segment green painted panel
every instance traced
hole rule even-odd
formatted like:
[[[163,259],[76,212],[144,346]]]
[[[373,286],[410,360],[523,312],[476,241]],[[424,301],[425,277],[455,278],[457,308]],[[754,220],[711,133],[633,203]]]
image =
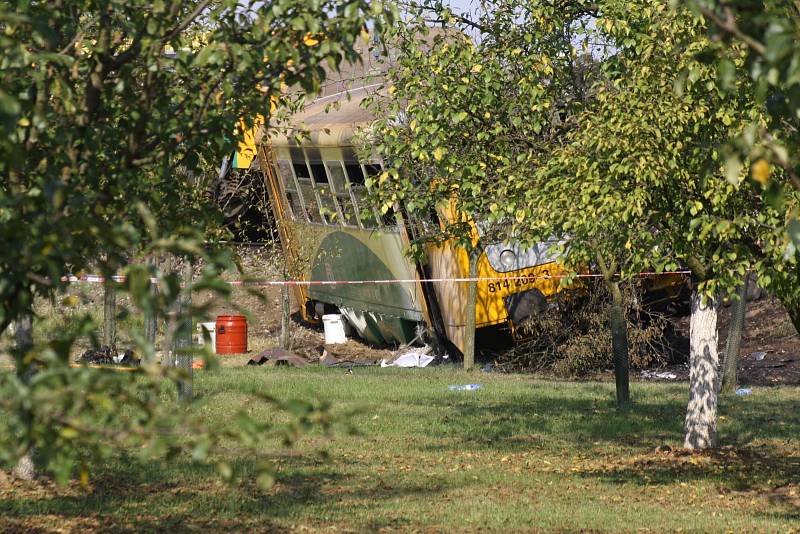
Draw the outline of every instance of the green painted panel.
[[[318,245],[311,264],[310,280],[382,280],[414,277],[410,262],[402,253],[402,243],[398,235],[390,233],[379,235],[373,233],[344,230],[328,232]],[[309,295],[312,299],[359,311],[366,311],[381,315],[416,321],[423,321],[420,303],[422,295],[418,295],[416,282],[397,284],[374,284],[310,286]],[[404,327],[393,325],[393,330]]]

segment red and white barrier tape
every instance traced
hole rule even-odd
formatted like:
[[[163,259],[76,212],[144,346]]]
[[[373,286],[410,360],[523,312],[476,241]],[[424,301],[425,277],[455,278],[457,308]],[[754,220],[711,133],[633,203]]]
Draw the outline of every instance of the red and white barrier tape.
[[[601,278],[602,274],[591,274],[563,275],[539,275],[496,277],[459,278],[402,279],[354,280],[321,281],[301,280],[235,280],[227,283],[236,286],[309,286],[342,285],[396,284],[411,283],[440,283],[444,282],[453,283],[501,281],[530,280],[551,280],[569,278]],[[107,279],[100,275],[91,275],[75,276],[71,275],[62,277],[61,282],[80,283],[104,283]],[[691,273],[687,270],[679,271],[651,272],[641,272],[636,274],[637,277],[644,277],[670,275],[686,275]],[[126,280],[126,276],[112,276],[113,281],[122,283]],[[154,283],[159,280],[151,277],[150,281]]]

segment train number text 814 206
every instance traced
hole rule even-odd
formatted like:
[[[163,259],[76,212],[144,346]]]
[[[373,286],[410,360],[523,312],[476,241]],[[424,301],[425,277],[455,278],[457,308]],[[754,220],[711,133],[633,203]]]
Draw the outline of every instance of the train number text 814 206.
[[[501,292],[504,290],[510,290],[534,284],[538,278],[549,276],[549,271],[545,270],[540,273],[535,275],[531,274],[525,276],[500,280],[488,283],[488,292],[493,293]]]

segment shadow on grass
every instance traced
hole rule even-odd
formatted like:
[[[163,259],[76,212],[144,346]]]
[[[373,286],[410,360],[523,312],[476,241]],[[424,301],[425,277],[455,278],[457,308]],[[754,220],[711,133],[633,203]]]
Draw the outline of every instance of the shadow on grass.
[[[333,462],[324,462],[312,456],[292,456],[288,458],[289,473],[280,476],[274,488],[264,491],[254,484],[256,462],[242,458],[231,463],[240,480],[227,486],[219,480],[212,467],[189,462],[176,462],[163,469],[154,464],[143,464],[124,457],[97,473],[91,492],[85,494],[74,485],[63,494],[56,490],[44,491],[29,484],[10,496],[0,497],[0,532],[53,532],[50,528],[37,527],[28,520],[33,517],[56,516],[61,528],[99,532],[196,532],[200,530],[219,532],[294,532],[277,522],[284,519],[308,523],[307,513],[312,509],[318,512],[320,524],[326,519],[347,513],[342,503],[377,503],[413,496],[434,495],[454,488],[455,484],[400,482],[379,477],[358,481],[338,470]],[[407,520],[400,518],[369,518],[367,529],[401,528]]]
[[[441,453],[470,449],[502,453],[549,449],[558,454],[566,448],[575,456],[584,455],[609,459],[608,464],[582,474],[610,483],[647,485],[712,480],[724,491],[751,491],[755,487],[773,487],[800,482],[800,457],[796,446],[791,445],[800,433],[800,414],[795,400],[762,397],[753,403],[748,398],[722,397],[719,412],[729,423],[720,423],[721,450],[690,455],[681,449],[686,404],[682,398],[655,400],[646,396],[626,411],[618,411],[602,396],[569,399],[558,395],[545,395],[540,392],[529,404],[500,402],[442,404],[453,409],[430,428],[431,435],[444,439],[425,445],[425,449]],[[656,452],[655,448],[664,445],[668,452]]]
[[[621,446],[652,447],[666,443],[677,446],[682,444],[686,401],[682,396],[671,399],[655,399],[645,396],[627,410],[618,410],[605,398],[607,391],[600,385],[597,394],[580,398],[566,398],[560,395],[547,395],[539,392],[527,402],[490,401],[465,403],[456,401],[451,402],[431,399],[424,405],[448,409],[448,413],[432,422],[428,433],[476,447],[509,451],[529,449],[535,441],[556,441],[579,450],[599,441]],[[720,403],[720,415],[733,423],[721,423],[720,433],[722,444],[744,447],[758,440],[794,440],[800,433],[800,414],[795,399],[758,399],[757,403],[733,397],[723,397]],[[433,444],[431,448],[440,449],[453,447]]]
[[[643,454],[629,458],[625,461],[609,463],[600,467],[583,471],[580,476],[598,478],[608,483],[615,484],[662,485],[678,482],[691,483],[698,480],[713,481],[721,493],[736,492],[751,493],[781,500],[779,489],[797,485],[800,475],[800,456],[752,448],[740,449],[732,447],[724,447],[718,450],[692,453],[682,450],[661,451]]]

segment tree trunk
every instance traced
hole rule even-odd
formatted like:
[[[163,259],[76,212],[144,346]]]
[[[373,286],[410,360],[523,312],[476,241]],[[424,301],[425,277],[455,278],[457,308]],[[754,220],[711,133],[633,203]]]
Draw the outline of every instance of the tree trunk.
[[[780,300],[790,318],[791,321],[795,329],[796,333],[800,335],[800,299],[796,298],[789,298],[781,297]]]
[[[172,302],[164,312],[162,331],[163,331],[162,349],[161,366],[167,368],[174,368],[176,365],[176,350],[178,331],[178,324],[180,312],[181,297],[179,296],[177,302]],[[164,273],[173,273],[175,263],[174,258],[171,254],[167,254],[161,261],[161,268]]]
[[[104,288],[104,316],[103,345],[113,350],[116,348],[116,290],[115,283],[113,280],[107,282]]]
[[[717,446],[717,400],[718,374],[717,333],[717,298],[702,298],[694,287],[691,298],[692,312],[690,322],[690,393],[685,422],[685,434],[684,447],[691,449],[705,449]]]
[[[466,321],[464,339],[464,348],[463,361],[464,369],[473,369],[475,362],[476,304],[477,288],[477,282],[474,280],[477,276],[477,266],[480,255],[480,251],[474,246],[469,253],[469,276],[466,307]]]
[[[31,314],[21,315],[17,321],[15,327],[15,345],[16,367],[19,378],[25,384],[29,383],[35,371],[32,365],[25,363],[25,357],[27,353],[33,345],[33,323]],[[34,448],[30,447],[29,449],[17,463],[12,472],[14,477],[24,480],[33,480],[35,477],[35,465],[33,461]],[[33,415],[30,410],[24,410],[21,414],[22,420],[28,425],[33,424]]]
[[[290,332],[290,298],[288,285],[284,284],[281,287],[281,308],[282,312],[281,319],[281,329],[279,341],[280,347],[286,350],[290,350],[290,343],[291,339]],[[284,270],[284,282],[288,278],[286,270]]]
[[[145,311],[143,323],[144,337],[148,344],[152,346],[153,351],[155,351],[155,346],[158,329],[158,320],[155,305],[154,307]],[[157,298],[158,287],[156,283],[151,283],[150,290],[153,300]],[[155,258],[151,258],[150,263],[153,265],[157,265],[157,261]],[[149,361],[148,361],[145,363],[154,363]]]
[[[738,300],[733,301],[731,307],[731,320],[727,338],[721,391],[724,393],[731,393],[736,389],[737,381],[737,374],[740,355],[741,340],[745,323],[745,319],[747,300],[748,280],[749,276],[746,275],[744,282],[737,290]]]
[[[612,301],[609,308],[609,319],[612,336],[612,349],[613,355],[617,405],[620,409],[630,404],[629,378],[629,350],[627,328],[622,296],[618,282],[609,280],[608,285],[612,297]]]
[[[192,274],[192,264],[187,260],[184,266],[183,278],[185,286],[180,296],[180,304],[178,321],[180,321],[177,332],[176,353],[177,365],[183,372],[184,377],[179,380],[178,385],[179,400],[186,402],[191,402],[193,395],[192,342],[191,290]]]

